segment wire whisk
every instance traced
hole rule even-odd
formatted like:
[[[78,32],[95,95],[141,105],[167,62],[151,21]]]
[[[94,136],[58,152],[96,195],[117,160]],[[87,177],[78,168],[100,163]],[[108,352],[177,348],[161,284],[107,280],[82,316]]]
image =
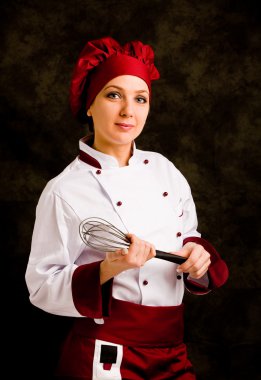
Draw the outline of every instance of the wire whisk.
[[[101,218],[97,217],[92,217],[84,220],[80,223],[79,230],[80,236],[84,243],[88,246],[94,249],[104,252],[112,252],[116,250],[130,247],[130,241],[124,232],[123,232],[109,222]],[[157,250],[156,251],[156,258],[166,260],[177,264],[181,264],[186,261],[186,258],[180,256]]]

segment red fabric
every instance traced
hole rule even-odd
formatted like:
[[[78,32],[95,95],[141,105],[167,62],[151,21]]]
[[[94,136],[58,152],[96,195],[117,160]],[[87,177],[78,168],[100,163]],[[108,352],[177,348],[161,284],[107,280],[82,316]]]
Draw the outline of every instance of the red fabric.
[[[147,306],[119,300],[112,298],[109,315],[105,320],[105,324],[97,324],[90,318],[81,318],[77,319],[74,329],[75,333],[89,338],[112,341],[118,344],[141,346],[165,347],[179,344],[183,342],[184,322],[183,323],[184,305],[174,306]]]
[[[92,263],[79,266],[73,273],[72,282],[72,293],[74,304],[79,313],[83,315],[92,318],[101,318],[104,316],[108,315],[110,307],[110,303],[112,295],[112,288],[113,280],[107,281],[104,285],[100,286],[100,261]]]
[[[105,323],[101,325],[96,324],[91,318],[77,318],[72,330],[64,344],[57,372],[60,378],[91,380],[94,362],[94,348],[96,339],[121,345],[123,346],[123,356],[120,368],[122,379],[129,380],[143,380],[147,379],[154,380],[172,379],[181,380],[195,380],[194,372],[191,364],[187,357],[186,345],[182,342],[183,336],[183,305],[171,307],[156,307],[134,304],[129,302],[112,299],[111,316],[105,319]],[[103,365],[109,376],[109,363],[102,361]]]
[[[92,166],[100,169],[102,168],[99,162],[94,158],[85,152],[81,150],[80,149],[79,155],[79,159],[84,162]]]
[[[121,372],[123,380],[175,380],[196,380],[195,374],[191,363],[187,357],[187,350],[185,344],[181,344],[177,346],[168,348],[149,348],[149,349],[137,347],[124,347],[124,354]]]
[[[144,63],[133,57],[126,55],[122,54],[118,54],[112,56],[97,67],[95,71],[92,75],[90,84],[88,88],[87,93],[86,109],[88,110],[93,101],[96,96],[107,83],[114,78],[121,75],[131,75],[136,76],[142,79],[147,83],[150,92],[151,94],[151,89],[150,76],[147,67]]]
[[[112,366],[112,364],[110,363],[104,363],[103,366],[104,370],[110,371]]]
[[[210,254],[211,263],[208,270],[209,284],[208,288],[206,288],[192,280],[187,280],[188,274],[184,274],[184,281],[187,289],[192,293],[201,295],[202,294],[206,294],[213,289],[220,287],[227,281],[229,274],[228,268],[226,264],[222,259],[219,254],[213,246],[206,240],[202,238],[196,237],[189,237],[183,240],[183,245],[189,242],[194,242],[203,246],[206,251]]]
[[[139,41],[133,41],[122,46],[111,37],[106,37],[98,40],[90,41],[86,44],[79,56],[73,72],[70,89],[70,104],[73,115],[79,119],[85,115],[87,110],[98,93],[108,81],[119,75],[134,75],[139,77],[145,81],[150,89],[150,82],[159,78],[159,73],[154,64],[154,53],[152,49],[149,45],[145,45]]]
[[[123,346],[123,357],[120,369],[122,380],[197,380],[191,363],[187,356],[187,346],[183,343],[179,345],[165,348],[152,347],[148,348],[143,347]],[[60,361],[56,370],[56,378],[62,380],[93,380],[93,360],[95,340],[72,334],[67,339],[64,346]],[[110,364],[105,367],[109,377],[109,371],[107,368],[112,367]]]

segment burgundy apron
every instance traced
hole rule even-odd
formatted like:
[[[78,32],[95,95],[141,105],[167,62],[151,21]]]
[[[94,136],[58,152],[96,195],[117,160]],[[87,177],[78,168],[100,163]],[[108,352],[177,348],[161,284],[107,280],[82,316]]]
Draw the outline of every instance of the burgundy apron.
[[[186,380],[192,380],[196,379],[191,363],[187,358],[186,346],[183,342],[184,324],[183,319],[184,305],[160,307],[139,305],[129,302],[113,299],[112,301],[110,317],[104,318],[104,324],[98,324],[91,318],[77,318],[73,327],[63,346],[60,360],[56,374],[60,379],[97,380],[165,380],[169,379]]]

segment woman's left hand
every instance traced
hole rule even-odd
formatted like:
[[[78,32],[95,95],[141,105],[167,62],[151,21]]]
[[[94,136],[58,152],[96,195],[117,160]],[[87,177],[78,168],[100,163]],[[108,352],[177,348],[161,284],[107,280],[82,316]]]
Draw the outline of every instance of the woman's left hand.
[[[184,245],[182,249],[177,252],[172,252],[188,259],[182,264],[178,266],[177,271],[179,273],[189,273],[190,277],[197,279],[201,278],[207,271],[211,263],[210,254],[206,251],[202,245],[193,242],[189,242]]]

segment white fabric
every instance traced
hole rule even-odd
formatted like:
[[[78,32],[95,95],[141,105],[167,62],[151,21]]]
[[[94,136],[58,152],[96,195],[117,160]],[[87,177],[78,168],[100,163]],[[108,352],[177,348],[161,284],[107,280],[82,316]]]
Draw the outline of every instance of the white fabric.
[[[93,375],[92,380],[120,380],[122,379],[120,369],[122,361],[123,355],[123,346],[121,345],[105,341],[99,340],[97,339],[95,342],[95,348],[93,360]],[[101,347],[102,345],[106,345],[113,346],[117,347],[117,352],[116,363],[112,363],[110,370],[104,369],[103,367],[103,363],[100,362],[101,352]]]
[[[197,217],[189,185],[184,177],[168,159],[157,153],[138,150],[135,146],[128,166],[119,167],[116,159],[91,148],[83,140],[79,142],[81,149],[99,161],[102,167],[101,174],[97,174],[97,169],[76,158],[60,175],[50,181],[44,189],[37,206],[35,223],[29,260],[26,273],[26,280],[30,295],[31,302],[36,306],[54,314],[72,316],[80,316],[73,303],[71,289],[71,281],[72,275],[77,266],[103,259],[105,253],[96,251],[84,245],[79,234],[79,224],[88,217],[100,217],[107,220],[126,233],[130,232],[154,244],[157,249],[168,252],[180,250],[184,238],[191,236],[201,236],[197,231]],[[160,259],[151,259],[142,268],[125,271],[114,278],[113,296],[119,299],[150,306],[172,306],[181,304],[184,292],[184,282],[177,279],[176,265]],[[122,202],[122,206],[117,206],[118,201]],[[147,285],[142,284],[144,280],[148,281]],[[177,232],[181,232],[182,236],[177,236]],[[143,160],[150,160],[146,165]],[[162,195],[167,192],[167,196]]]

